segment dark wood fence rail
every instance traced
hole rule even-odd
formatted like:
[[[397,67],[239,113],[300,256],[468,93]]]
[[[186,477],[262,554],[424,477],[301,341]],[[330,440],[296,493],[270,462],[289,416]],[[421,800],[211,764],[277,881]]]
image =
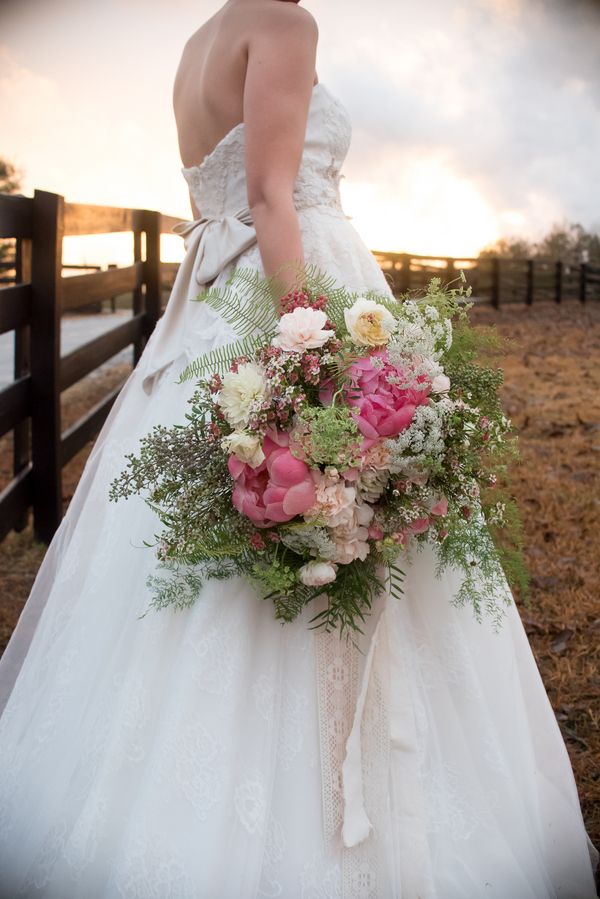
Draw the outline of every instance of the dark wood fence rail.
[[[459,270],[463,268],[469,284],[473,287],[472,298],[475,302],[489,303],[496,308],[505,303],[524,302],[529,305],[535,302],[551,300],[559,303],[566,299],[578,299],[583,302],[589,299],[600,299],[600,268],[584,263],[557,262],[540,259],[518,260],[484,256],[477,258],[462,257],[458,258],[427,256],[414,254],[396,254],[377,250],[373,251],[393,290],[398,294],[424,288],[431,277],[439,276],[444,284],[453,281],[459,276]]]
[[[14,381],[0,392],[0,437],[13,431],[13,478],[0,494],[0,540],[12,529],[21,530],[26,526],[29,507],[33,508],[34,531],[39,539],[49,542],[62,518],[62,467],[98,432],[124,382],[115,387],[107,396],[64,432],[61,428],[60,393],[129,345],[133,345],[134,366],[161,313],[163,280],[172,283],[173,266],[167,266],[160,260],[160,234],[170,230],[176,219],[151,210],[118,208],[66,203],[61,195],[36,190],[33,197],[0,195],[0,237],[15,240],[14,283],[0,288],[0,333],[14,331]],[[133,236],[133,265],[67,277],[63,276],[62,250],[64,236],[108,233],[131,232]],[[60,349],[61,314],[131,290],[133,298],[131,315],[126,321],[63,356]]]

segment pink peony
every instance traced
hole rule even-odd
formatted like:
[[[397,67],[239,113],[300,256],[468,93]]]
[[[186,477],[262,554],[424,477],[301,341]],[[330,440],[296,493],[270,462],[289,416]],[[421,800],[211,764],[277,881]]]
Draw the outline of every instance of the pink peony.
[[[289,450],[289,433],[270,429],[265,436],[263,444],[265,458],[255,469],[232,455],[228,461],[228,468],[236,483],[232,495],[233,505],[239,512],[247,517],[258,527],[267,527],[277,523],[284,522],[304,513],[314,504],[316,495],[315,485],[309,469],[306,463],[294,457]]]
[[[386,350],[379,350],[351,364],[349,371],[352,382],[346,393],[346,401],[356,409],[355,418],[358,427],[363,436],[363,450],[367,450],[379,439],[393,437],[397,435],[411,424],[415,409],[419,405],[427,403],[431,387],[431,382],[424,374],[416,377],[423,385],[421,389],[411,388],[401,388],[393,383],[394,379],[404,380],[407,373],[391,363]],[[332,385],[324,384],[320,392],[320,400],[324,405],[332,401]],[[377,360],[381,364],[373,364],[373,360]]]

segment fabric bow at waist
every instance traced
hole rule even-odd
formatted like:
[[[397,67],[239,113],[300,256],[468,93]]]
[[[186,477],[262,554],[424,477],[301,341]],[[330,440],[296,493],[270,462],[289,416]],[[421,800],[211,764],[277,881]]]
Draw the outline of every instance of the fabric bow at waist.
[[[218,219],[205,217],[190,221],[179,222],[170,230],[183,236],[186,253],[178,271],[166,309],[156,325],[147,343],[140,361],[143,388],[146,393],[150,393],[157,374],[166,367],[179,355],[185,335],[185,302],[196,299],[200,287],[204,287],[214,280],[225,267],[256,242],[256,234],[250,209],[245,207],[235,213]]]

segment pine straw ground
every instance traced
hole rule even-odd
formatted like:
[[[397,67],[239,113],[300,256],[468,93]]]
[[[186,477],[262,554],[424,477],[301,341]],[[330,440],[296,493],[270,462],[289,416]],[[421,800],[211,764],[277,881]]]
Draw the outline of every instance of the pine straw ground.
[[[484,306],[471,309],[473,323],[496,324],[498,332],[512,341],[508,354],[491,363],[504,369],[505,379],[502,391],[505,408],[520,437],[521,463],[513,467],[513,482],[524,523],[527,562],[532,576],[531,608],[525,608],[517,592],[515,597],[572,762],[587,828],[594,843],[600,847],[600,585],[600,305],[570,301],[559,306],[554,304],[512,305],[496,310]],[[33,540],[30,525],[23,533],[11,533],[0,546],[0,644],[4,646],[18,617],[44,553],[44,547]],[[105,367],[68,390],[63,398],[65,428],[127,372],[128,366]],[[63,493],[66,508],[90,448],[85,449],[65,468]],[[10,462],[10,442],[0,440],[0,477],[5,483]]]

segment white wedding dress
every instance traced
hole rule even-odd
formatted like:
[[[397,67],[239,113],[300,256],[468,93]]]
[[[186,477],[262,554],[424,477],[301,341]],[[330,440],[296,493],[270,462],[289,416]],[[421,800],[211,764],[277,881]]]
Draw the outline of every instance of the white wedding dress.
[[[295,899],[593,899],[597,853],[586,833],[569,758],[515,605],[507,605],[501,630],[450,603],[462,576],[455,569],[436,579],[434,549],[428,545],[405,564],[405,594],[401,601],[382,594],[369,618],[359,652],[336,635],[308,629],[309,612],[288,625],[276,622],[270,602],[261,601],[242,579],[208,583],[192,609],[149,611],[146,577],[157,566],[153,550],[142,546],[158,529],[158,519],[139,496],[115,503],[106,499],[110,482],[124,467],[124,457],[155,424],[183,421],[193,383],[175,384],[180,371],[198,354],[235,338],[235,333],[204,304],[189,302],[215,274],[220,285],[234,266],[262,268],[255,235],[247,216],[243,154],[244,128],[238,124],[200,165],[182,169],[203,218],[180,227],[187,250],[166,310],[99,435],[67,513],[50,546],[0,668],[4,708],[0,721],[0,899],[254,899],[259,896]],[[321,82],[313,90],[295,197],[307,258],[351,288],[390,291],[378,265],[342,211],[339,196],[340,169],[350,142],[348,112]]]

